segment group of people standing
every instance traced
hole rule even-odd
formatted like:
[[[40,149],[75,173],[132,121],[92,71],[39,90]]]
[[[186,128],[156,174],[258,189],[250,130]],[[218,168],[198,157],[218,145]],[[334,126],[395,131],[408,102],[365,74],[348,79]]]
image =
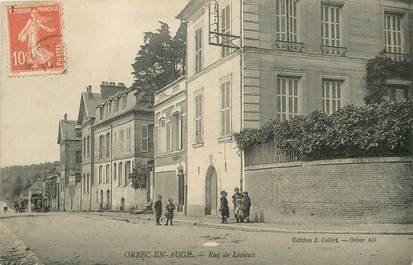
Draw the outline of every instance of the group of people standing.
[[[251,200],[249,196],[247,190],[241,193],[238,187],[236,187],[232,196],[232,200],[234,209],[234,216],[237,223],[248,223],[249,219],[251,204]],[[220,206],[219,210],[221,214],[221,223],[226,224],[230,214],[226,191],[221,191]],[[166,213],[165,212],[166,221],[165,225],[173,225],[174,212],[176,208],[172,198],[170,198],[167,203],[165,207]],[[162,199],[161,195],[158,195],[156,200],[154,206],[156,225],[161,225],[161,220],[163,208],[162,203]]]
[[[234,216],[237,223],[248,223],[249,219],[251,204],[251,200],[249,196],[247,190],[241,193],[238,187],[236,187],[232,196],[232,200],[234,209]],[[220,205],[221,219],[222,224],[226,224],[229,217],[229,209],[227,197],[227,191],[221,191]]]
[[[172,198],[169,198],[165,208],[166,212],[165,214],[166,220],[165,226],[166,225],[170,224],[171,226],[173,225],[174,211],[176,208]],[[162,214],[162,198],[159,194],[155,202],[154,207],[155,213],[156,225],[161,225],[160,222],[160,221]]]

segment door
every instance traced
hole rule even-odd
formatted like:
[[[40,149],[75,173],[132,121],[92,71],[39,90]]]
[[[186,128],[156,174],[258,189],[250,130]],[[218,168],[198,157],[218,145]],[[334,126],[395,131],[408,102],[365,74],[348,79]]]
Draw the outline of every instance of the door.
[[[100,209],[104,208],[103,207],[103,190],[101,190],[100,193]]]
[[[110,201],[110,192],[111,191],[107,190],[106,195],[107,199],[106,197],[106,210],[111,210],[109,209]]]
[[[122,196],[121,201],[120,211],[123,211],[125,208],[125,197],[124,199]]]
[[[205,214],[208,215],[216,215],[217,213],[217,176],[215,168],[212,166],[210,166],[207,171],[205,189],[206,195],[206,199]]]

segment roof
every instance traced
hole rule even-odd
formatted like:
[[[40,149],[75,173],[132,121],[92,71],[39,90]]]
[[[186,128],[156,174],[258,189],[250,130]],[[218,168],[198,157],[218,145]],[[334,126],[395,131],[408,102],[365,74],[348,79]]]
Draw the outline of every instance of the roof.
[[[68,140],[80,140],[80,137],[78,137],[77,138],[75,129],[77,125],[77,121],[75,120],[60,120],[59,123],[58,139],[57,143],[59,144],[63,141]]]
[[[78,124],[82,124],[83,112],[85,112],[85,116],[89,118],[93,118],[95,117],[96,107],[101,103],[102,99],[102,98],[101,94],[97,93],[93,93],[83,92],[81,95],[81,99],[78,116],[78,121],[77,119]]]
[[[205,1],[203,0],[190,0],[188,4],[185,7],[176,17],[177,19],[186,20],[190,14],[191,14],[198,9],[200,5]]]

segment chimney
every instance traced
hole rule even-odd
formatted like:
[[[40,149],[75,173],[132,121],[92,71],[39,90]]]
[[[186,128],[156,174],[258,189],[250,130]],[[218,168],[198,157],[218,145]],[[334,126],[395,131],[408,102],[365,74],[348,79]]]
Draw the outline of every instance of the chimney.
[[[108,98],[115,95],[117,93],[123,91],[126,87],[123,85],[118,84],[118,85],[114,82],[107,82],[103,81],[100,86],[101,90],[102,100],[103,101]]]
[[[91,94],[91,89],[92,89],[91,85],[88,85],[86,89],[87,93],[90,94]]]
[[[64,116],[64,120],[67,121],[67,113],[65,113]]]

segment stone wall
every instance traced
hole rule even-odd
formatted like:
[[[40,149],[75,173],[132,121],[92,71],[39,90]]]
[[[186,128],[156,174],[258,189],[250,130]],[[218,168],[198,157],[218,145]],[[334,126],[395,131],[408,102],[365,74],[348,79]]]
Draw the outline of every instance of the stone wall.
[[[246,168],[245,177],[245,188],[249,193],[252,201],[251,218],[266,222],[291,223],[413,223],[413,159],[408,157],[395,157],[393,158],[374,158],[330,160],[307,162],[294,162],[252,166]]]

